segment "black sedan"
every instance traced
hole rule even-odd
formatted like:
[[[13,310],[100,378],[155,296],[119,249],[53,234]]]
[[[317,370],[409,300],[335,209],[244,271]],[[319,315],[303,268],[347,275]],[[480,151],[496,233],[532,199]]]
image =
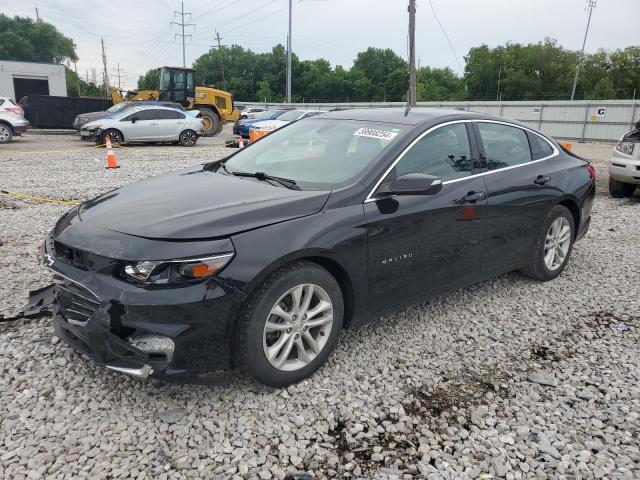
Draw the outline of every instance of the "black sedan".
[[[587,232],[595,190],[594,168],[541,133],[517,122],[468,112],[424,109],[340,110],[291,124],[224,159],[155,177],[112,190],[69,211],[57,223],[44,243],[44,263],[53,270],[56,287],[56,335],[103,366],[137,376],[191,374],[241,366],[267,385],[285,386],[309,376],[327,360],[343,328],[357,325],[388,311],[516,269],[543,282],[557,277],[567,265],[574,242]]]

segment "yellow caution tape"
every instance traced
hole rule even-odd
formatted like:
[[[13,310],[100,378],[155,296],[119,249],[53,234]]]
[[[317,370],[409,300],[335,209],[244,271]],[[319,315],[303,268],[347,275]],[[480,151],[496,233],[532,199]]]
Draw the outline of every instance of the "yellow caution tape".
[[[0,188],[0,193],[22,199],[55,204],[72,205],[77,205],[82,202],[60,200],[43,197],[39,197],[21,193],[8,191]]]

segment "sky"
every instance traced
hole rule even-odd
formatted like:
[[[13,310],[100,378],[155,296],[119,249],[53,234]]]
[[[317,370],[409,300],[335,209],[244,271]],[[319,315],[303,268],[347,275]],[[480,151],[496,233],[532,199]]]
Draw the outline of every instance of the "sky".
[[[110,82],[117,85],[116,69],[119,61],[122,87],[134,88],[138,77],[149,69],[165,65],[182,65],[182,42],[175,34],[182,30],[169,22],[180,22],[173,10],[181,10],[180,2],[172,0],[111,0],[92,10],[88,5],[99,3],[82,0],[2,0],[1,14],[35,17],[36,6],[42,19],[53,24],[63,33],[75,41],[79,58],[77,65],[78,73],[83,76],[94,67],[99,75],[102,70],[100,39],[104,37]],[[431,0],[433,7],[453,46],[454,54],[434,16],[429,0],[417,0],[416,29],[416,55],[421,66],[450,67],[459,74],[464,66],[464,56],[471,47],[485,44],[496,46],[507,42],[536,43],[547,37],[555,39],[564,47],[577,50],[581,48],[587,17],[587,0]],[[407,59],[408,0],[293,0],[292,51],[302,59],[326,58],[334,65],[351,66],[357,53],[369,47],[390,48],[403,58]],[[184,11],[193,14],[184,21],[196,25],[185,28],[193,37],[186,39],[186,64],[190,65],[216,42],[215,31],[220,32],[222,45],[237,44],[257,52],[269,51],[276,43],[286,44],[288,21],[288,0],[185,0]],[[613,49],[640,44],[640,0],[599,0],[593,14],[585,51],[591,52],[600,48]]]

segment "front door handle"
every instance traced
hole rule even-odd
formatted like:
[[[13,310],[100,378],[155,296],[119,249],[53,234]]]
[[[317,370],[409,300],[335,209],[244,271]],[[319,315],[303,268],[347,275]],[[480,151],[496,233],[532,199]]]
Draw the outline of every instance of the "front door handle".
[[[466,202],[475,202],[479,200],[482,200],[486,198],[486,193],[482,191],[483,192],[470,192],[462,199]]]
[[[534,181],[535,184],[539,185],[543,185],[550,181],[552,179],[548,176],[539,175]]]

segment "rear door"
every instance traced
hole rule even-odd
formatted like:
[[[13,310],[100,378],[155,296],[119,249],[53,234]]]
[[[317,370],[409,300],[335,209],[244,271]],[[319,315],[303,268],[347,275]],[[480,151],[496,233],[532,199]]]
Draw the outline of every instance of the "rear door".
[[[498,273],[526,265],[531,259],[535,237],[547,213],[557,201],[557,196],[562,193],[557,187],[547,160],[558,152],[545,140],[535,133],[511,124],[487,121],[478,121],[474,123],[480,150],[480,162],[486,173],[483,177],[485,181],[488,196],[487,215],[487,233],[484,240],[482,269],[485,274]]]
[[[158,138],[161,140],[178,140],[179,135],[185,126],[185,114],[182,113],[175,110],[158,109],[158,121],[159,125]]]
[[[433,195],[398,196],[367,200],[364,205],[368,235],[369,300],[371,313],[443,290],[457,284],[463,284],[479,276],[480,271],[484,211],[486,203],[485,185],[482,176],[474,176],[477,154],[472,127],[464,122],[440,126],[425,135],[404,152],[395,166],[387,175],[381,185],[399,176],[410,173],[424,173],[438,176],[443,182],[442,190]]]
[[[158,120],[158,109],[154,108],[139,110],[130,114],[120,121],[124,123],[125,129],[125,137],[127,141],[143,141],[158,140],[158,129],[159,125]]]

